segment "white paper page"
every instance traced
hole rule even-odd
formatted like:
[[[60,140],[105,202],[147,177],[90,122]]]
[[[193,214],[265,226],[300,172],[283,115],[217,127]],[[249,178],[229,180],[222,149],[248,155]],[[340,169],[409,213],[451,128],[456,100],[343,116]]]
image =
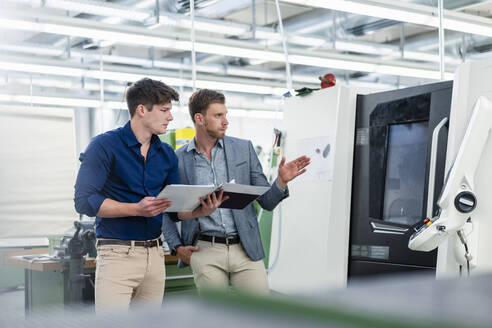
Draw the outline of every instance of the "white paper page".
[[[309,157],[311,162],[305,173],[296,178],[296,182],[305,181],[312,181],[316,182],[321,181],[331,181],[333,178],[333,162],[335,139],[334,135],[327,136],[321,136],[313,138],[305,138],[297,141],[297,152],[298,156],[305,155]]]
[[[270,187],[256,186],[246,185],[231,183],[224,183],[222,187],[222,189],[226,192],[242,193],[246,194],[261,195],[263,194],[270,189]]]
[[[156,198],[159,199],[167,198],[172,202],[171,206],[164,211],[166,212],[190,212],[200,205],[199,199],[213,192],[216,188],[212,185],[173,185],[167,185],[159,194]]]

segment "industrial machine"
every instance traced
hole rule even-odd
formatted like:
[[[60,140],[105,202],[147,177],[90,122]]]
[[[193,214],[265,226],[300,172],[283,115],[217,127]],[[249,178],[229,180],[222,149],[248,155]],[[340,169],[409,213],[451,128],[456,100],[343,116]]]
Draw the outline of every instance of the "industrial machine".
[[[345,287],[347,282],[359,277],[408,271],[435,272],[438,277],[459,275],[469,266],[469,272],[492,272],[492,246],[490,242],[492,202],[487,201],[492,179],[492,145],[487,107],[492,97],[492,83],[487,80],[492,74],[492,60],[463,63],[456,72],[454,80],[383,92],[368,92],[340,85],[305,96],[286,99],[283,109],[285,138],[283,154],[289,158],[304,154],[311,156],[312,162],[306,174],[289,183],[290,197],[281,204],[274,216],[270,254],[276,265],[269,273],[270,288],[286,293],[327,288]]]
[[[413,227],[425,217],[437,211],[436,203],[437,199],[429,189],[441,190],[444,176],[447,137],[448,133],[446,124],[450,112],[453,81],[445,81],[421,86],[357,96],[357,103],[355,123],[356,132],[355,136],[350,223],[350,258],[348,272],[349,278],[378,274],[418,270],[435,270],[437,252],[423,253],[408,249],[408,239],[414,231]]]

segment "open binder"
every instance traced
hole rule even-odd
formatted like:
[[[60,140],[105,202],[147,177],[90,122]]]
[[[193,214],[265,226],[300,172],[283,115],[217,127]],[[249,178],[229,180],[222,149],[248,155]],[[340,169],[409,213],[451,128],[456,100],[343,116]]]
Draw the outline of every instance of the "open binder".
[[[175,184],[167,185],[159,194],[156,198],[159,199],[167,198],[172,202],[171,206],[164,211],[167,212],[190,212],[200,206],[200,199],[205,197],[213,192],[219,193],[222,189],[224,192],[223,196],[229,196],[229,198],[221,204],[220,208],[238,209],[242,209],[250,203],[270,189],[270,187],[245,185],[233,183],[225,183],[219,186],[209,185],[187,185]]]

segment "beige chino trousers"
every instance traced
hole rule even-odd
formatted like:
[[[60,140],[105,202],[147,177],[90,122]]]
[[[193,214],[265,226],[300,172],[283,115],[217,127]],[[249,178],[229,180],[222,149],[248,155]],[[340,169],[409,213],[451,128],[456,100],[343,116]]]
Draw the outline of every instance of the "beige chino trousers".
[[[190,265],[193,271],[195,283],[199,291],[205,289],[211,288],[226,291],[230,284],[236,291],[267,295],[269,292],[268,281],[263,261],[252,261],[248,256],[240,243],[228,246],[224,244],[199,240],[197,245],[201,250],[193,252],[190,261]]]
[[[161,246],[147,248],[140,246],[108,245],[97,246],[95,289],[95,305],[96,313],[111,311],[127,311],[129,307],[140,306],[144,306],[156,308],[160,308],[162,304],[165,282],[165,268],[164,253]]]

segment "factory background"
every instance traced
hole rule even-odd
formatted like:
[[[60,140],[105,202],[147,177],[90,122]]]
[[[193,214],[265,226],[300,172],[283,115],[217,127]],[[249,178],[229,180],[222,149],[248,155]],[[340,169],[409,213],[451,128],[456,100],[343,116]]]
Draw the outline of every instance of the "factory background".
[[[0,304],[5,304],[7,319],[24,318],[41,309],[60,310],[75,302],[90,304],[94,266],[82,270],[89,276],[73,288],[68,273],[68,237],[74,237],[74,221],[89,222],[93,219],[74,212],[73,191],[80,156],[94,136],[125,124],[130,118],[124,95],[130,84],[146,76],[164,82],[179,91],[180,101],[173,103],[173,120],[161,139],[177,148],[194,137],[193,125],[188,112],[188,99],[195,89],[208,88],[225,93],[229,124],[227,135],[251,140],[267,177],[273,181],[280,156],[294,157],[307,152],[314,159],[309,173],[291,185],[291,197],[274,211],[257,211],[270,287],[276,293],[293,297],[281,305],[287,314],[291,300],[301,296],[304,315],[295,319],[313,326],[325,323],[357,326],[360,318],[347,314],[343,319],[334,309],[352,306],[376,315],[361,318],[374,326],[401,324],[400,320],[384,321],[385,312],[395,308],[395,317],[411,317],[396,307],[412,309],[419,298],[427,307],[422,325],[434,320],[438,305],[430,300],[432,291],[450,288],[452,296],[464,295],[490,305],[492,298],[486,295],[488,280],[483,277],[471,287],[435,281],[434,276],[464,276],[468,266],[480,274],[492,271],[492,261],[481,261],[492,247],[482,245],[489,224],[479,221],[491,213],[479,203],[487,197],[484,179],[477,179],[478,223],[470,224],[470,246],[475,256],[469,263],[450,260],[452,246],[447,244],[429,253],[410,251],[406,244],[420,222],[438,213],[438,201],[459,150],[476,99],[481,96],[492,97],[491,84],[487,77],[492,57],[492,1],[483,0],[1,0],[0,11],[0,227]],[[177,296],[193,294],[194,287],[191,272],[175,268],[176,258],[169,257],[167,291]],[[449,321],[463,314],[459,323],[486,327],[492,318],[481,306],[467,305],[479,312],[473,320],[453,303],[443,310]],[[185,309],[220,317],[220,311],[207,309],[195,300],[189,302],[169,304],[168,313]],[[377,310],[370,303],[370,294],[387,287],[390,295]],[[390,301],[426,283],[430,290],[401,303]],[[264,319],[256,318],[258,325],[298,325],[282,316]],[[490,160],[489,140],[479,152],[485,156],[476,171],[482,174]],[[398,285],[400,274],[407,275],[411,271],[425,275],[423,282],[409,277],[409,285]],[[40,254],[57,258],[45,266],[35,258]],[[324,302],[329,310],[316,312],[313,300]],[[234,322],[246,314],[229,315],[224,320]],[[381,147],[386,155],[374,155],[373,147]],[[431,147],[436,129],[434,161]],[[359,284],[361,278],[377,279]],[[55,257],[65,250],[65,258]],[[444,292],[436,298],[444,302]]]

